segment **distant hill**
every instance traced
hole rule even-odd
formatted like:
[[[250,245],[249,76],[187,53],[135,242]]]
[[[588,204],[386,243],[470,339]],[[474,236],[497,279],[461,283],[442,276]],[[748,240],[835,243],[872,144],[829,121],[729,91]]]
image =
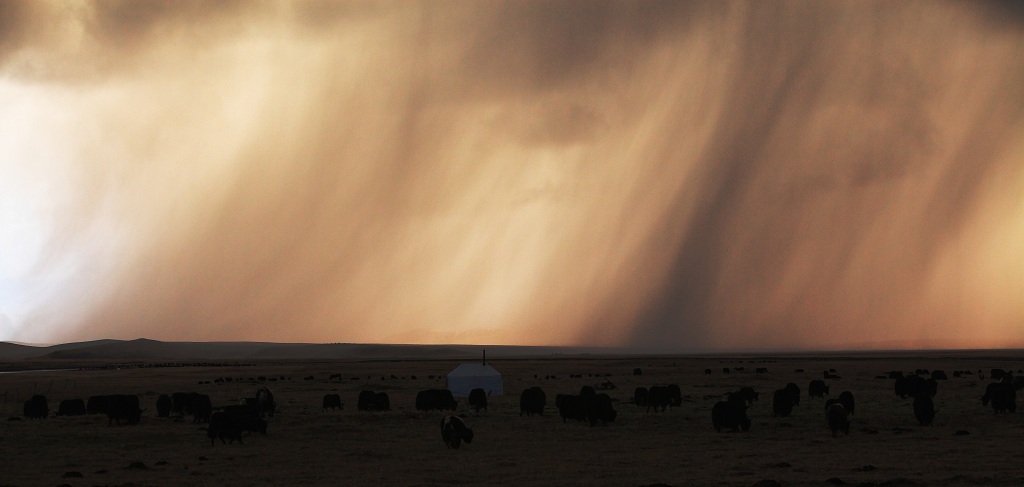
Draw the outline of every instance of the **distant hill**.
[[[396,359],[409,358],[478,358],[485,348],[489,357],[532,356],[562,354],[607,354],[619,352],[613,349],[567,347],[501,346],[479,345],[424,345],[360,344],[337,343],[331,344],[252,342],[166,342],[147,339],[113,340],[109,339],[47,346],[35,346],[0,342],[0,361],[145,361],[149,362],[168,361],[299,359],[311,359],[382,358]]]

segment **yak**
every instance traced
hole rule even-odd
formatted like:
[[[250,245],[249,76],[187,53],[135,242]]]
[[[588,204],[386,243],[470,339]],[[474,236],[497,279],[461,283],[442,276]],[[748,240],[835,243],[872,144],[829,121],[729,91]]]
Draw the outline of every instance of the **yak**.
[[[529,416],[534,414],[543,415],[543,411],[546,404],[546,396],[544,392],[540,387],[534,386],[523,391],[520,398],[520,417],[525,413]]]
[[[854,414],[855,407],[855,403],[853,395],[850,391],[844,391],[839,394],[838,398],[838,402],[843,405],[846,410],[850,415]]]
[[[593,396],[581,397],[584,401],[584,405],[585,415],[591,426],[597,425],[598,420],[606,424],[614,421],[617,416],[617,412],[613,408],[610,396],[606,394],[602,393]]]
[[[797,407],[800,403],[800,399],[801,391],[799,387],[794,383],[788,383],[785,388],[790,394],[792,399],[792,405]]]
[[[115,422],[120,425],[122,418],[127,424],[132,425],[136,424],[140,421],[142,409],[140,409],[138,396],[134,395],[109,395],[106,400],[108,423],[109,427]]]
[[[107,410],[107,405],[106,403],[108,396],[104,395],[99,395],[95,396],[88,397],[86,409],[88,414],[106,414]]]
[[[1016,391],[1011,383],[1001,382],[997,382],[988,384],[985,394],[982,398],[982,404],[987,405],[991,402],[994,413],[997,414],[1001,412],[1007,412],[1015,413],[1015,401]]]
[[[793,406],[793,395],[788,389],[777,389],[773,395],[773,417],[785,417],[791,414]]]
[[[934,404],[931,397],[927,395],[919,395],[914,399],[913,408],[915,416],[921,426],[927,426],[932,424],[936,412],[934,408]]]
[[[171,397],[166,394],[162,394],[158,396],[156,404],[157,412],[159,417],[169,417],[172,407],[172,401]]]
[[[372,410],[374,399],[375,393],[370,390],[364,390],[359,393],[357,404],[357,410],[362,411],[368,411]]]
[[[390,400],[388,394],[385,392],[379,392],[374,394],[372,405],[372,409],[378,411],[390,411]]]
[[[73,416],[86,414],[86,403],[81,399],[69,399],[65,400],[62,400],[56,415],[61,416]]]
[[[456,411],[458,403],[455,399],[450,390],[446,389],[430,389],[424,390],[417,393],[415,404],[416,409],[421,411],[444,410]]]
[[[219,438],[223,444],[232,443],[237,439],[243,445],[242,434],[244,430],[244,418],[243,416],[222,411],[218,411],[211,415],[207,429],[207,436],[209,437],[212,447],[215,443],[215,439]]]
[[[823,380],[812,380],[809,384],[808,389],[808,393],[809,397],[815,397],[824,398],[824,396],[829,394],[829,386],[826,385]]]
[[[751,424],[750,420],[746,414],[746,405],[739,401],[719,401],[712,407],[712,421],[714,429],[719,432],[724,428],[732,429],[734,431],[749,431]]]
[[[255,433],[267,434],[267,421],[260,416],[258,408],[248,405],[232,405],[223,407],[222,412],[235,417],[239,418],[243,431],[247,431]]]
[[[840,402],[836,402],[828,407],[826,411],[826,420],[833,437],[837,437],[840,433],[849,437],[849,414],[845,407]]]
[[[655,412],[661,411],[665,411],[672,403],[669,389],[664,386],[652,386],[647,390],[646,404],[648,413],[653,408]]]
[[[647,406],[649,397],[649,390],[645,387],[637,387],[634,392],[634,403],[639,407]]]
[[[189,407],[193,416],[193,423],[199,423],[208,422],[213,412],[212,402],[209,396],[205,394],[191,393],[189,396]]]
[[[48,416],[49,412],[47,400],[45,396],[38,394],[36,394],[24,403],[23,412],[25,417],[31,419],[44,419]]]
[[[272,418],[276,411],[276,403],[272,391],[266,387],[262,387],[256,391],[256,400],[261,417],[267,417]]]
[[[478,413],[482,409],[486,411],[487,409],[487,395],[483,388],[475,388],[470,391],[468,399],[469,408]]]
[[[586,417],[585,397],[577,395],[565,394],[558,394],[556,397],[556,406],[564,423],[567,419],[571,419],[583,421]]]
[[[464,440],[467,444],[472,442],[474,435],[472,428],[466,426],[463,420],[459,416],[450,415],[444,417],[441,422],[441,431],[442,439],[447,447],[453,449],[458,449]]]
[[[325,394],[322,399],[322,407],[325,413],[330,409],[335,409],[339,410],[343,409],[343,406],[340,395],[336,394]]]

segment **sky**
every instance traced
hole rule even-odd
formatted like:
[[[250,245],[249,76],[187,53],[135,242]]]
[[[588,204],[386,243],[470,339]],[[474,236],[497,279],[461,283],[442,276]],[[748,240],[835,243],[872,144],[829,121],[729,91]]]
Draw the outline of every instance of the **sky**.
[[[1024,8],[1012,2],[626,1],[99,1],[0,1],[0,340],[50,344],[103,338],[199,341],[431,343],[620,346],[681,350],[976,348],[1024,347]]]

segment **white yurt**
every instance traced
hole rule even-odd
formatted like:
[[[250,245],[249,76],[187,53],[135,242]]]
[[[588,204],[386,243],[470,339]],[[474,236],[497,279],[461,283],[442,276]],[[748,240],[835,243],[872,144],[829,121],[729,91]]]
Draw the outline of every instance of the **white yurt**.
[[[488,396],[503,396],[503,383],[501,373],[486,363],[462,363],[447,375],[447,389],[457,398],[468,397],[473,388],[482,388]]]

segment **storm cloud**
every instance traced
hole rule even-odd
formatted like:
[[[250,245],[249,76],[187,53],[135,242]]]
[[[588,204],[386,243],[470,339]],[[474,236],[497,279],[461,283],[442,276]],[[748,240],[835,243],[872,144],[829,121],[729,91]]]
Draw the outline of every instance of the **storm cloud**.
[[[0,339],[47,342],[102,338],[343,342],[570,344],[680,349],[976,347],[1024,346],[1024,47],[1024,16],[1011,2],[309,2],[102,2],[88,3],[4,2],[0,13],[0,249]]]

